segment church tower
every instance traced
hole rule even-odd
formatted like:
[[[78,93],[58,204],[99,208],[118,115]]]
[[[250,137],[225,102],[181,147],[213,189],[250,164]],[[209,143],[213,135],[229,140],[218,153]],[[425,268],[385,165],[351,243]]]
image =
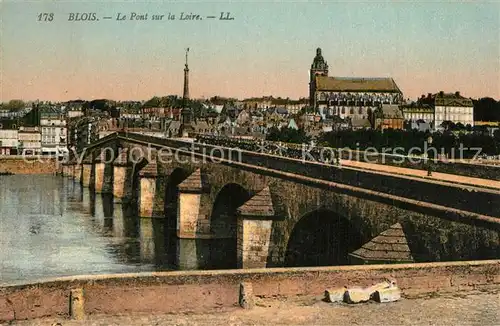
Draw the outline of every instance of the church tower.
[[[310,76],[309,89],[310,93],[309,98],[311,106],[315,107],[315,93],[316,89],[315,80],[318,75],[324,76],[328,76],[328,66],[327,62],[323,59],[321,48],[317,48],[315,57],[311,66],[310,72]]]

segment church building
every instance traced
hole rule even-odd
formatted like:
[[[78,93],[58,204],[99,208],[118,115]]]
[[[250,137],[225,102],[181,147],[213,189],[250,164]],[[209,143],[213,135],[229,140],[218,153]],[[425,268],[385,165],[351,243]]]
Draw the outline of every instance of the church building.
[[[403,99],[403,94],[392,78],[384,77],[378,78],[336,77],[328,77],[329,69],[328,64],[323,58],[321,49],[318,48],[310,70],[310,81],[309,85],[310,95],[310,105],[319,109],[328,116],[338,116],[342,118],[358,119],[368,119],[372,112],[384,104],[398,105],[402,103]]]

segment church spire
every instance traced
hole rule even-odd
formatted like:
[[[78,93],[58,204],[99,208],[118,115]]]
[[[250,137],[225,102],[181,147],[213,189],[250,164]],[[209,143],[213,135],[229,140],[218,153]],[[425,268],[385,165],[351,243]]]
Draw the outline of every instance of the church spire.
[[[309,97],[310,105],[316,108],[316,98],[315,100],[316,92],[316,76],[328,76],[328,70],[329,68],[327,62],[323,59],[321,48],[316,48],[316,55],[311,65],[310,74],[309,88],[310,92]]]
[[[317,48],[316,53],[316,55],[311,66],[311,69],[314,70],[321,71],[325,71],[327,75],[328,73],[328,66],[327,62],[323,59],[321,48]]]
[[[189,75],[188,60],[188,56],[189,48],[186,49],[185,58],[184,79],[183,99],[184,101],[189,99]]]

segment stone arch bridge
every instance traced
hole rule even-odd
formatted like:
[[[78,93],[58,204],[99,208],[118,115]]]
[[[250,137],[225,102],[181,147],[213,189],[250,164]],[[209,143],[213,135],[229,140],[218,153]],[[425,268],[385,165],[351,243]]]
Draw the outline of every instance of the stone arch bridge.
[[[310,162],[259,153],[122,132],[109,135],[92,144],[70,161],[63,164],[63,174],[71,177],[97,192],[114,194],[115,201],[137,203],[139,216],[165,218],[169,226],[176,229],[179,238],[231,238],[235,240],[237,265],[243,268],[281,266],[336,265],[352,263],[354,257],[366,262],[389,262],[487,259],[500,258],[500,191],[476,186],[467,186],[441,181]]]

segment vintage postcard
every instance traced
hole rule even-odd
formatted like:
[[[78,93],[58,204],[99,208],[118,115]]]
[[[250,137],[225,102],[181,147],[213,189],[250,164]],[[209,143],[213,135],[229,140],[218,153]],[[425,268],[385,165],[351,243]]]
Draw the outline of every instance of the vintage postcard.
[[[0,0],[0,323],[23,325],[152,325],[223,324],[254,325],[285,324],[315,325],[368,324],[413,325],[500,324],[498,307],[500,288],[500,3],[496,1],[186,1]]]

